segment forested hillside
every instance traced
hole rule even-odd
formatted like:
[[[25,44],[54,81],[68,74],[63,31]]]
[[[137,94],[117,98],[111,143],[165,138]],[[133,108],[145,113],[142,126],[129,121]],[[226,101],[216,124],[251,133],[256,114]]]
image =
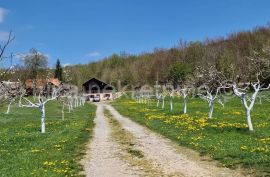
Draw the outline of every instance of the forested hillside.
[[[255,72],[256,68],[251,66],[255,63],[250,59],[262,58],[268,62],[270,59],[270,26],[266,27],[258,27],[250,31],[245,31],[231,34],[226,37],[211,40],[207,39],[204,41],[189,42],[181,41],[172,48],[168,49],[156,49],[150,53],[144,53],[139,55],[119,54],[115,54],[109,57],[96,62],[91,62],[88,64],[83,64],[63,67],[63,78],[65,82],[70,82],[80,87],[83,83],[92,77],[96,77],[115,86],[117,86],[118,81],[121,81],[121,86],[130,85],[137,86],[145,84],[153,85],[157,79],[162,83],[173,81],[175,78],[175,73],[178,78],[183,75],[174,72],[174,69],[182,70],[191,75],[196,67],[201,66],[207,67],[212,66],[216,67],[218,71],[222,71],[227,78],[234,79],[238,76],[243,82],[252,80],[256,78]],[[19,76],[22,82],[31,77],[31,70],[25,68],[25,66],[18,66],[16,77]],[[41,68],[38,71],[38,77],[45,78],[43,77],[53,76],[53,70],[45,70]],[[9,79],[14,80],[11,75],[7,74],[8,75],[1,76],[1,80],[5,80]],[[269,77],[264,77],[265,82],[269,80]],[[263,71],[268,75],[270,75],[270,73]]]
[[[119,79],[123,85],[133,84],[131,85],[154,84],[158,77],[159,81],[164,82],[170,80],[169,71],[174,64],[179,61],[188,65],[193,69],[199,65],[212,65],[229,77],[234,77],[239,74],[240,78],[249,79],[254,76],[250,68],[251,63],[248,57],[256,57],[260,56],[270,59],[267,55],[269,54],[270,34],[270,27],[259,27],[249,31],[241,32],[228,35],[227,37],[210,40],[208,39],[202,42],[191,42],[189,43],[181,41],[175,47],[168,49],[156,49],[151,53],[146,53],[139,55],[119,55],[115,54],[98,62],[95,62],[83,65],[77,65],[69,67],[73,84],[80,85],[91,77],[96,77],[114,85],[116,85]]]

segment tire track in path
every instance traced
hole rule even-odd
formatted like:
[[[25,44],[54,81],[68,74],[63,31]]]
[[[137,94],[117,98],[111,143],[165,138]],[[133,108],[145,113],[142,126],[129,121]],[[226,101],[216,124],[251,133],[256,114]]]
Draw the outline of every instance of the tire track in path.
[[[182,174],[178,176],[195,177],[235,177],[248,176],[243,174],[238,170],[231,170],[227,168],[223,167],[217,167],[218,163],[214,161],[204,160],[200,157],[198,153],[192,150],[185,148],[181,147],[175,143],[168,139],[160,135],[155,133],[123,116],[119,113],[110,105],[106,105],[106,107],[111,113],[114,119],[117,120],[122,127],[123,128],[131,133],[136,139],[138,149],[145,154],[146,157],[152,161],[152,163],[156,164],[161,167],[162,171],[167,176],[171,176],[171,174]]]
[[[104,105],[98,102],[97,107],[96,116],[94,121],[95,125],[93,137],[91,141],[88,146],[85,158],[81,162],[84,168],[84,173],[86,176],[93,177],[131,177],[142,176],[141,172],[128,164],[119,157],[119,152],[121,149],[110,139],[111,129],[108,122],[104,116]]]

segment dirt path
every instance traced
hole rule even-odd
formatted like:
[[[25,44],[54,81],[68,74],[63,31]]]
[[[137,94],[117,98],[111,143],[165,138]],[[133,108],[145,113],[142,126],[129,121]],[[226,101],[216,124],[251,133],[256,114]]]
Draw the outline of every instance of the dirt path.
[[[196,177],[238,177],[243,176],[237,171],[233,171],[222,167],[218,167],[216,162],[210,161],[210,159],[200,157],[199,154],[186,148],[181,147],[167,139],[159,135],[121,115],[111,106],[103,103],[98,103],[95,121],[96,125],[94,132],[94,137],[89,145],[86,157],[83,161],[86,176],[102,177],[141,176],[173,176]],[[110,118],[104,117],[104,108],[108,109],[111,115],[112,116],[105,115]]]
[[[102,104],[97,104],[97,108],[95,122],[94,136],[88,148],[86,158],[82,161],[85,171],[85,175],[90,177],[109,177],[136,176],[140,176],[136,170],[131,168],[128,164],[123,161],[118,157],[119,151],[119,147],[111,141],[110,136],[111,130],[107,121],[104,116],[104,108]]]
[[[243,176],[237,171],[233,171],[227,168],[217,167],[217,162],[211,162],[206,159],[203,160],[199,155],[199,154],[193,151],[179,146],[167,139],[157,134],[121,115],[110,105],[106,105],[106,108],[111,112],[113,116],[122,126],[125,129],[132,133],[137,140],[139,149],[144,152],[147,157],[159,165],[164,173],[169,176],[176,174],[182,174],[176,176],[199,177],[230,177],[232,176],[237,177]]]

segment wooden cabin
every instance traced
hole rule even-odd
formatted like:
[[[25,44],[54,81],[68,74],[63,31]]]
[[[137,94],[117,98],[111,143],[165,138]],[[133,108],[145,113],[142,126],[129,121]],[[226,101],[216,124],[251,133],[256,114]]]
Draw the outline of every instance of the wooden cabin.
[[[112,92],[113,94],[114,87],[100,80],[95,78],[91,78],[91,79],[87,81],[82,85],[83,89],[84,95],[88,101],[92,101],[95,96],[99,96],[100,98],[100,100],[108,100],[113,98]]]

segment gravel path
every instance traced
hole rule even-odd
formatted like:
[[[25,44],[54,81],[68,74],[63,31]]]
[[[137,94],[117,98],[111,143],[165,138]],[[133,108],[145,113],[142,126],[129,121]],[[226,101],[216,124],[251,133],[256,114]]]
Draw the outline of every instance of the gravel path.
[[[150,176],[144,174],[141,169],[131,165],[120,157],[119,152],[122,150],[120,146],[111,139],[111,128],[107,118],[104,117],[104,108],[108,109],[112,115],[112,118],[118,121],[122,128],[131,133],[135,138],[136,146],[153,165],[158,168],[159,171],[163,171],[161,176],[173,176],[196,177],[238,177],[243,176],[239,171],[235,171],[222,167],[218,167],[216,162],[204,157],[200,157],[198,153],[189,149],[181,147],[168,139],[161,136],[121,115],[111,106],[104,103],[97,103],[97,109],[95,121],[94,137],[90,143],[87,152],[86,158],[82,161],[85,171],[86,176],[99,177],[145,176]]]
[[[202,161],[202,157],[199,156],[199,154],[193,151],[179,146],[167,139],[134,122],[129,119],[124,117],[117,112],[112,106],[106,104],[106,108],[111,112],[113,116],[122,126],[124,128],[131,132],[137,139],[141,151],[145,153],[146,156],[156,163],[162,168],[163,172],[169,176],[176,174],[182,174],[178,176],[195,177],[238,177],[243,176],[237,171],[233,171],[229,169],[221,167],[217,167],[217,162],[211,162],[206,160]]]
[[[135,176],[139,176],[137,171],[131,167],[125,162],[121,160],[118,156],[119,147],[114,143],[110,139],[110,134],[111,130],[107,121],[104,116],[104,108],[102,104],[97,104],[97,108],[95,122],[94,136],[87,149],[86,158],[82,162],[85,171],[85,175],[91,177],[112,177]]]

